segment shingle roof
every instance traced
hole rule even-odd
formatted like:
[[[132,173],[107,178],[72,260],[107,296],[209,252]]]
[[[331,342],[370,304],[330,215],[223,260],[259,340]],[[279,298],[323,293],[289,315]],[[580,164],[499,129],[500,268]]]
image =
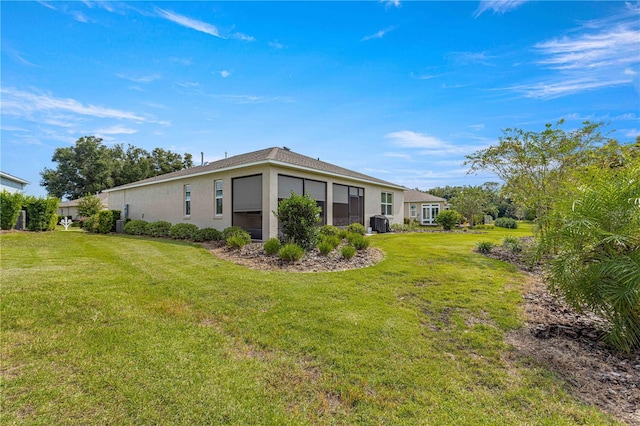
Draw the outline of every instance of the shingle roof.
[[[425,192],[414,190],[404,190],[404,202],[446,202],[446,199],[435,196]]]
[[[213,162],[206,165],[193,167],[157,176],[106,190],[106,192],[165,181],[195,175],[207,174],[222,170],[265,163],[279,164],[315,170],[322,172],[394,187],[400,187],[399,185],[344,168],[296,153],[290,150],[277,147],[273,147],[234,156]]]

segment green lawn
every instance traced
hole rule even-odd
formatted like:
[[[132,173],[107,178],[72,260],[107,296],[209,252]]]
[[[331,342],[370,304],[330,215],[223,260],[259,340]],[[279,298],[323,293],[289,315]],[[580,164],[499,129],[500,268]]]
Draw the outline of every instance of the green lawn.
[[[477,240],[499,241],[506,235],[528,235],[529,228],[514,230],[495,229],[484,233],[373,235],[372,244],[385,252],[385,260],[373,267],[347,272],[290,274],[250,270],[215,258],[198,245],[123,236],[104,236],[80,232],[12,233],[1,236],[1,424],[409,424],[615,424],[615,420],[573,399],[555,376],[525,359],[510,365],[505,361],[511,348],[502,341],[506,331],[521,326],[520,298],[523,276],[510,265],[479,256],[471,250]]]

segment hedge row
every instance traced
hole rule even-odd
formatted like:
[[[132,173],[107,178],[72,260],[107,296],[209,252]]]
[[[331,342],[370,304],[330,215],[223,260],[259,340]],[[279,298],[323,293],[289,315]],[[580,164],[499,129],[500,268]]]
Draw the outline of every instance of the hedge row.
[[[165,238],[169,238],[200,242],[228,240],[232,236],[247,233],[241,228],[236,226],[227,228],[222,231],[212,228],[205,228],[199,229],[196,225],[185,223],[180,223],[173,225],[166,221],[149,222],[142,220],[131,220],[125,224],[124,229],[125,233],[132,235],[138,235]],[[251,240],[249,235],[248,242]]]
[[[39,198],[32,196],[24,196],[20,193],[13,193],[13,195],[4,189],[0,194],[0,229],[7,230],[14,228],[17,222],[20,210],[26,210],[26,229],[33,231],[45,231],[54,230],[58,219],[57,212],[59,200],[53,197]]]

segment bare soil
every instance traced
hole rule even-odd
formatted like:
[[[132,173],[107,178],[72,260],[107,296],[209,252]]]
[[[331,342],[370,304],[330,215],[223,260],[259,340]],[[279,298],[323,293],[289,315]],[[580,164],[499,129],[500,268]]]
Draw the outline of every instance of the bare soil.
[[[606,323],[596,315],[576,312],[559,298],[551,294],[544,283],[543,276],[540,266],[524,262],[521,257],[497,246],[488,256],[511,262],[523,269],[527,274],[523,303],[526,326],[507,334],[506,341],[514,347],[515,352],[509,355],[509,361],[531,362],[555,373],[565,382],[568,391],[583,402],[594,405],[616,417],[620,421],[629,425],[640,425],[640,351],[636,351],[628,356],[614,351],[604,345],[602,338]]]
[[[515,350],[505,355],[509,363],[523,362],[541,367],[553,372],[565,382],[567,391],[583,402],[594,405],[629,425],[640,425],[640,352],[636,351],[629,356],[612,351],[601,342],[602,330],[607,325],[596,316],[576,312],[548,291],[543,281],[540,265],[533,265],[523,261],[522,257],[496,246],[488,256],[513,263],[526,273],[526,283],[523,298],[523,306],[525,317],[525,326],[507,334],[506,340]],[[370,248],[359,252],[350,260],[342,259],[338,249],[327,256],[323,256],[315,249],[298,262],[284,262],[275,255],[270,256],[265,253],[261,243],[252,243],[239,250],[230,249],[219,243],[205,243],[204,245],[213,255],[253,269],[293,272],[315,272],[338,271],[367,267],[376,264],[385,257],[380,250]]]

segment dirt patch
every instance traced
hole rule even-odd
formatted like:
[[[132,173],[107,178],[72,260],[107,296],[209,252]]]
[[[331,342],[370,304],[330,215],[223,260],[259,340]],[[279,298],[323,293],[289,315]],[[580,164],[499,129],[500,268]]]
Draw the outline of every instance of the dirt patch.
[[[251,243],[239,249],[232,249],[221,243],[202,243],[214,256],[245,266],[251,269],[292,272],[324,272],[341,271],[364,268],[375,265],[383,259],[384,255],[380,250],[370,247],[364,250],[358,250],[353,258],[349,259],[342,258],[339,247],[327,255],[322,255],[317,249],[309,250],[301,260],[292,262],[284,261],[276,255],[268,255],[264,250],[262,243]]]
[[[615,352],[604,346],[601,340],[606,323],[595,315],[578,313],[561,300],[550,293],[544,283],[539,265],[534,266],[502,248],[491,250],[490,257],[512,262],[527,272],[527,285],[523,297],[526,326],[510,333],[506,337],[506,341],[516,349],[515,359],[533,360],[534,363],[554,372],[565,381],[568,391],[583,402],[595,405],[628,425],[640,425],[640,351],[635,351],[629,356]]]

